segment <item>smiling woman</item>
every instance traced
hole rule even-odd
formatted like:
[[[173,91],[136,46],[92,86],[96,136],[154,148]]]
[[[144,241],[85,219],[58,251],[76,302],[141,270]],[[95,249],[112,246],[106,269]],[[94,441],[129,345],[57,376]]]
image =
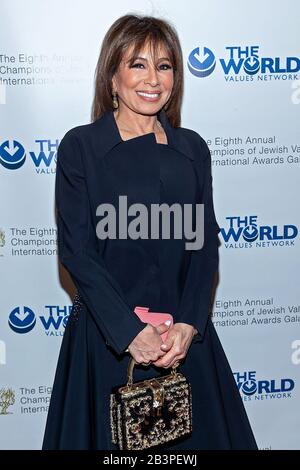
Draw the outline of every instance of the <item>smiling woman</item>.
[[[256,449],[256,443],[231,370],[211,320],[210,313],[213,282],[218,266],[218,234],[220,230],[214,212],[212,190],[211,157],[207,144],[197,132],[179,126],[183,86],[182,52],[176,31],[167,21],[149,16],[125,15],[117,20],[105,34],[96,70],[95,91],[91,123],[70,129],[63,138],[58,148],[55,193],[56,197],[59,259],[70,275],[77,289],[72,312],[66,327],[59,356],[42,449],[93,449],[112,450],[117,448],[111,432],[110,392],[125,380],[130,357],[137,363],[136,381],[148,380],[165,374],[166,370],[179,363],[183,374],[191,385],[193,400],[192,410],[193,432],[170,443],[166,437],[174,427],[173,412],[180,423],[180,396],[174,393],[174,406],[167,407],[167,430],[159,434],[160,448],[177,449]],[[204,245],[195,249],[187,249],[185,236],[165,238],[160,230],[158,238],[97,238],[97,208],[104,203],[117,207],[120,196],[126,196],[130,205],[139,204],[147,208],[146,220],[154,205],[166,204],[169,208],[175,204],[192,207],[203,204],[204,216]],[[175,321],[172,325],[161,324],[157,326],[143,323],[135,313],[136,306],[149,308],[150,312],[169,312]],[[137,437],[144,442],[140,424],[136,422],[129,440]],[[151,420],[148,430],[150,438],[155,434],[155,423]],[[120,214],[126,220],[127,206]],[[167,340],[161,338],[167,331]]]
[[[117,116],[123,119],[123,123],[134,133],[147,133],[150,129],[154,131],[155,115],[162,108],[168,112],[170,123],[175,127],[180,126],[180,112],[183,90],[183,61],[180,43],[175,29],[165,21],[157,18],[149,17],[140,17],[137,25],[137,17],[133,15],[126,15],[115,22],[113,27],[108,31],[104,39],[96,70],[96,91],[92,114],[93,120],[97,119],[107,108],[106,103],[111,105],[111,97],[115,95],[114,106],[117,110]],[[109,84],[103,80],[103,76],[111,76],[113,80]],[[127,107],[132,111],[139,112],[133,115],[127,111]],[[139,113],[143,114],[143,119],[139,118]],[[129,122],[124,118],[130,118]]]
[[[115,118],[124,141],[136,136],[145,134],[150,132],[154,132],[158,142],[167,143],[164,132],[158,121],[153,125],[153,117],[150,115],[157,113],[157,107],[160,103],[165,104],[170,98],[174,84],[173,69],[165,47],[161,46],[158,51],[157,58],[153,57],[151,50],[151,43],[147,42],[137,57],[134,56],[132,48],[125,54],[125,58],[121,63],[118,70],[112,80],[113,86],[114,103],[116,103],[116,107]],[[142,114],[140,119],[135,117],[132,112]],[[145,115],[148,115],[148,123],[145,119]]]

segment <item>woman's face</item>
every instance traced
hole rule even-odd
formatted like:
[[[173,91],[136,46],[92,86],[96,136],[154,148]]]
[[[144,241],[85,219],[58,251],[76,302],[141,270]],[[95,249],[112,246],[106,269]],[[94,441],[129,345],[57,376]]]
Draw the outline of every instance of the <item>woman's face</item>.
[[[131,58],[132,47],[126,52],[121,62],[117,72],[112,79],[113,89],[118,94],[119,106],[120,112],[125,106],[138,114],[151,115],[156,114],[167,102],[171,94],[174,82],[173,69],[172,65],[165,48],[161,46],[158,51],[157,60],[154,64],[149,46],[147,44],[140,52],[138,57],[130,67],[128,60]]]

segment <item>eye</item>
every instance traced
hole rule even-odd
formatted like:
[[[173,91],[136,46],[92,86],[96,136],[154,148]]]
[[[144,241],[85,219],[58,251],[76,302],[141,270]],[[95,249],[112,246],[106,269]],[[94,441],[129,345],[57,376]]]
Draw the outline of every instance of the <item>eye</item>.
[[[163,63],[165,64],[160,64],[159,66],[159,70],[165,70],[172,69],[172,66],[167,63]],[[144,64],[142,63],[137,63],[139,62],[135,63],[129,68],[139,68],[143,67],[144,69]]]
[[[144,64],[140,63],[135,63],[130,67],[133,68],[140,68],[140,66],[144,67]]]
[[[167,70],[172,68],[172,66],[166,63],[164,64],[162,64],[158,67],[162,70]]]

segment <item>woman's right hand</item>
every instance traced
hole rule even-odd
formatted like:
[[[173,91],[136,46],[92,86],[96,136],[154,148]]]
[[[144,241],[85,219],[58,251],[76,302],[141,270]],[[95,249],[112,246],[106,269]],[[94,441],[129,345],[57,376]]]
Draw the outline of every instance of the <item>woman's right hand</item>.
[[[166,354],[166,352],[162,351],[160,347],[163,343],[160,335],[169,330],[169,325],[162,323],[156,327],[149,324],[135,337],[128,347],[128,349],[133,358],[136,363],[140,364],[147,365],[158,360],[158,359]]]

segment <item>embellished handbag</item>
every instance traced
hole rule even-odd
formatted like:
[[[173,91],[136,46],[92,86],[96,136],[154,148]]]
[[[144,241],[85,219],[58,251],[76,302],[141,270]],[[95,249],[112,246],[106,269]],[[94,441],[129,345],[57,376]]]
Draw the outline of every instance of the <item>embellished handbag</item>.
[[[184,375],[173,366],[170,374],[134,383],[132,378],[135,361],[131,357],[128,368],[128,380],[127,385],[113,388],[110,397],[110,418],[112,443],[116,444],[122,450],[141,450],[169,442],[184,436],[188,436],[192,431],[192,399],[191,386]]]

